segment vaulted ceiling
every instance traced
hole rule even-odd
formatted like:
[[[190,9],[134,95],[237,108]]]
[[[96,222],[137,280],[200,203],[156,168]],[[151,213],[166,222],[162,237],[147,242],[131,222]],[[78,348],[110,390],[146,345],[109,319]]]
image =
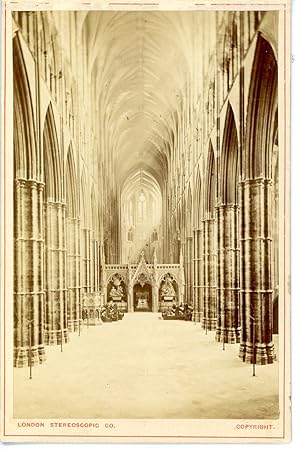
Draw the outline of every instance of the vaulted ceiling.
[[[109,11],[105,12],[90,12],[85,15],[83,29],[87,36],[89,73],[93,74],[95,85],[95,100],[99,114],[99,131],[105,133],[106,143],[110,150],[122,184],[126,179],[138,170],[148,171],[161,184],[165,178],[171,145],[180,118],[178,112],[190,89],[193,66],[193,60],[195,27],[199,27],[200,15],[194,12],[162,12]]]

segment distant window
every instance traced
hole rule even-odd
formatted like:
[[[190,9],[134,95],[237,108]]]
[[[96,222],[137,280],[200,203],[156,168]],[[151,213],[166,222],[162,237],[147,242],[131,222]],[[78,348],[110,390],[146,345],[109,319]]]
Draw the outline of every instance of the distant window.
[[[146,198],[143,190],[142,189],[139,196],[138,205],[138,211],[139,217],[141,220],[145,219],[146,209]]]

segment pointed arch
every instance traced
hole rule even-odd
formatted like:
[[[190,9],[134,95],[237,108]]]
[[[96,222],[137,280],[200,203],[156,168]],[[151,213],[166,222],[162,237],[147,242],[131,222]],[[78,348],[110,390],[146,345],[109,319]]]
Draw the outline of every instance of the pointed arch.
[[[49,67],[49,85],[50,91],[55,98],[56,100],[57,90],[56,80],[57,68],[56,55],[58,55],[58,53],[56,50],[55,42],[53,36],[52,36],[50,41],[48,44],[48,54],[47,52],[48,57],[47,59]]]
[[[201,221],[203,217],[203,209],[202,211],[203,205],[202,199],[201,182],[200,168],[198,165],[197,169],[196,178],[195,188],[194,199],[193,208],[194,226],[198,229],[199,229]]]
[[[238,182],[238,161],[239,157],[238,146],[238,136],[233,111],[230,103],[228,103],[225,122],[225,129],[223,137],[221,160],[220,192],[220,199],[223,204],[237,204],[238,200],[237,184]]]
[[[41,11],[39,12],[40,20],[40,33],[39,37],[40,37],[41,64],[41,72],[43,77],[47,84],[48,79],[48,75],[47,58],[45,58],[45,54],[47,54],[47,38],[50,34],[50,32],[48,20],[48,16],[49,12],[45,11]]]
[[[216,196],[216,173],[215,160],[213,148],[211,141],[210,140],[207,159],[206,174],[206,189],[205,204],[205,212],[208,218],[211,218],[215,216]]]
[[[68,149],[65,174],[66,172],[65,182],[65,186],[67,209],[67,216],[70,218],[76,218],[79,216],[78,193],[77,180],[75,163],[74,158],[74,154],[72,144],[70,144]]]
[[[278,137],[278,111],[275,117],[274,132],[273,143],[274,141],[272,156],[272,163],[271,176],[273,185],[272,196],[272,261],[272,274],[273,294],[272,298],[273,302],[273,333],[278,335],[279,327],[278,313],[279,279],[279,160]]]
[[[246,128],[246,158],[244,166],[246,178],[253,178],[262,177],[270,178],[271,175],[272,155],[275,121],[277,111],[278,99],[278,71],[277,62],[271,46],[259,33],[257,42],[251,77],[251,86],[250,84]]]
[[[36,134],[30,88],[27,73],[18,34],[13,40],[13,88],[14,92],[13,99],[13,116],[14,130],[13,134],[14,152],[14,169],[16,178],[31,179],[40,179],[40,172],[38,166],[39,163],[37,153],[36,138]]]
[[[62,175],[57,134],[52,106],[50,102],[47,110],[44,123],[43,132],[43,144],[44,166],[44,174],[46,198],[53,201],[62,201]]]

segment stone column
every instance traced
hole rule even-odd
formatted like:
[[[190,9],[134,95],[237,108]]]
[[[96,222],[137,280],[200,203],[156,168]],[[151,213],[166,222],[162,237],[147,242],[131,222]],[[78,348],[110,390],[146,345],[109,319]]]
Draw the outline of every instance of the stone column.
[[[184,275],[185,285],[185,289],[184,294],[185,294],[182,299],[182,302],[185,303],[187,302],[187,284],[188,280],[187,265],[187,257],[186,246],[186,242],[185,238],[183,238],[180,249],[180,255],[182,259],[182,264]]]
[[[66,205],[60,202],[54,202],[48,201],[45,203],[46,223],[46,263],[45,261],[46,285],[45,314],[45,342],[49,345],[60,344],[62,339],[64,342],[68,342],[69,338],[67,320],[68,322],[68,316],[66,274],[66,266],[65,221]]]
[[[216,292],[217,316],[217,321],[216,340],[219,342],[232,343],[232,344],[240,342],[240,322],[239,299],[240,252],[239,249],[239,205],[229,204],[216,207],[217,235],[217,288]]]
[[[95,290],[95,256],[94,252],[95,240],[93,236],[95,234],[94,233],[91,229],[90,238],[90,247],[89,251],[90,257],[90,292],[94,292]]]
[[[158,312],[159,307],[158,303],[159,293],[159,289],[157,285],[158,284],[153,284],[152,290],[153,304],[153,312]]]
[[[133,302],[133,287],[132,283],[129,283],[128,286],[128,312],[132,312],[134,311]]]
[[[108,301],[107,287],[104,283],[103,291],[104,297],[104,305],[106,305]]]
[[[44,333],[44,295],[43,262],[44,241],[43,236],[43,196],[44,184],[33,180],[17,179],[15,183],[15,191],[14,234],[15,238],[14,259],[14,331],[14,367],[24,367],[28,365],[29,347],[29,333],[31,329],[31,359],[33,366],[45,360]]]
[[[97,292],[99,289],[99,269],[98,240],[96,239],[92,239],[91,242],[91,292]]]
[[[82,238],[81,247],[82,272],[82,276],[81,283],[83,292],[91,292],[91,230],[88,228],[83,228],[81,231]]]
[[[170,261],[170,263],[174,263],[174,254],[173,243],[174,242],[170,241],[170,249],[169,253],[166,253],[167,257],[166,255],[165,260]]]
[[[94,285],[95,291],[98,292],[99,292],[100,286],[100,267],[99,248],[99,244],[98,240],[95,240],[94,243],[94,271],[95,275],[94,280],[95,280]]]
[[[192,237],[187,237],[186,240],[185,246],[185,250],[186,278],[186,303],[191,304],[192,304],[193,299],[192,292],[192,283],[193,285],[192,276],[192,248],[193,244]]]
[[[205,275],[204,254],[204,234],[203,227],[198,230],[198,246],[199,250],[198,251],[199,258],[198,265],[199,269],[198,274],[198,287],[199,303],[200,321],[203,327],[204,304],[205,293],[204,280]]]
[[[183,257],[182,250],[180,250],[180,254],[179,261],[180,265],[178,281],[178,300],[179,304],[184,303],[185,297],[185,275],[183,263]]]
[[[80,220],[76,218],[67,218],[67,276],[68,298],[68,327],[69,331],[78,331],[81,314],[80,313]]]
[[[173,263],[177,265],[180,259],[180,253],[181,243],[179,239],[176,239],[172,242],[174,242],[174,253]]]
[[[204,237],[204,277],[204,300],[203,309],[202,326],[207,330],[214,330],[216,327],[216,268],[215,241],[215,219],[213,218],[203,220]]]
[[[102,292],[101,301],[104,303],[100,306],[104,306],[106,303],[107,290],[106,283],[106,273],[105,266],[104,249],[103,244],[101,244],[99,248],[99,266],[100,264],[99,271],[100,276],[99,281],[99,285],[100,289]]]
[[[272,340],[272,279],[271,264],[272,260],[271,251],[272,242],[271,237],[271,228],[272,218],[271,199],[272,183],[270,179],[258,178],[244,181],[240,183],[241,212],[240,217],[240,241],[241,259],[240,282],[241,336],[240,351],[239,355],[242,360],[249,363],[265,364],[272,363],[275,359],[274,346]],[[253,331],[255,331],[255,346],[253,349]],[[250,317],[255,319],[255,327]]]
[[[193,297],[193,321],[200,322],[200,275],[199,271],[200,267],[199,268],[200,245],[200,230],[193,230],[194,237],[193,240]]]

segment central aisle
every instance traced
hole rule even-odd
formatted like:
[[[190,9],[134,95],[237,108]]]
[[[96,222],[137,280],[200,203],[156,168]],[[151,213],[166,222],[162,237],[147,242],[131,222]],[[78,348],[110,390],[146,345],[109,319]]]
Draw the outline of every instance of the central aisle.
[[[61,353],[59,347],[47,347],[47,363],[33,368],[33,380],[28,380],[28,368],[14,370],[14,416],[18,418],[264,418],[276,418],[278,411],[278,362],[272,365],[257,367],[257,377],[252,377],[252,367],[243,363],[238,359],[238,345],[226,345],[226,351],[221,350],[223,345],[214,341],[214,332],[209,332],[207,336],[200,326],[192,322],[162,320],[159,313],[127,313],[122,321],[109,323],[94,327],[83,326],[81,336],[72,334],[70,343],[65,345]]]

